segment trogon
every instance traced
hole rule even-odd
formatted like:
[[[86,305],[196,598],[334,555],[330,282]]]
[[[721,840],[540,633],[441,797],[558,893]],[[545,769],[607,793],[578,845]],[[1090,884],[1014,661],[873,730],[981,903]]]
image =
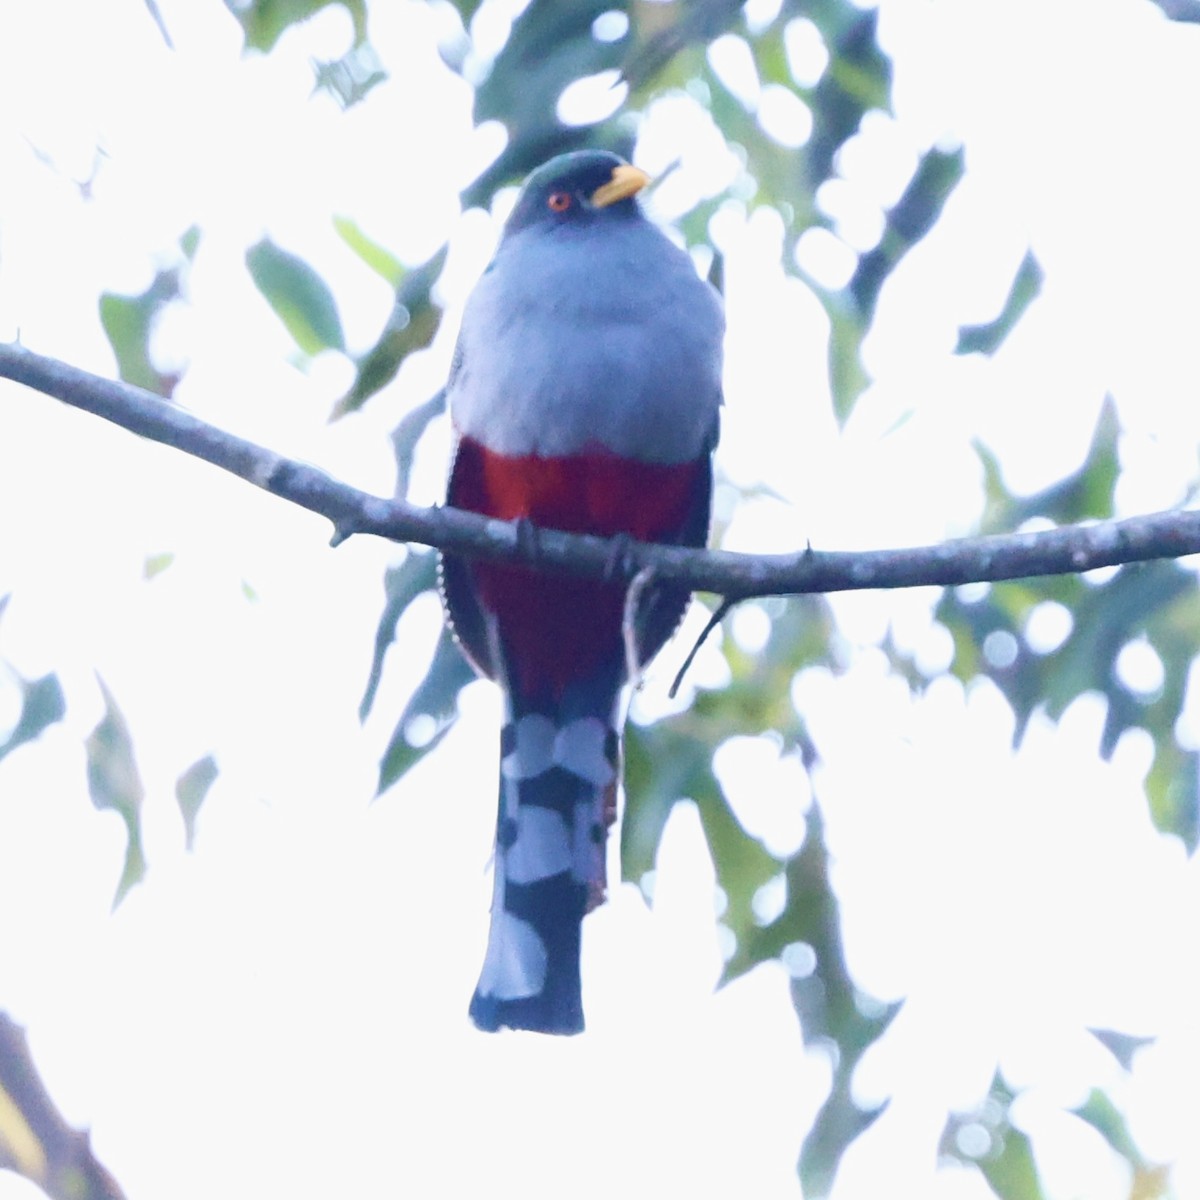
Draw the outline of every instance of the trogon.
[[[711,455],[718,434],[724,321],[721,301],[688,256],[643,214],[635,197],[650,177],[611,153],[589,150],[556,157],[529,176],[508,219],[493,260],[468,299],[446,389],[456,441],[446,498],[450,505],[530,527],[696,546],[707,539],[712,487]],[[445,555],[441,575],[446,613],[461,646],[478,671],[499,683],[505,696],[491,922],[484,964],[469,1012],[477,1026],[569,1034],[583,1030],[580,976],[581,925],[586,912],[604,898],[606,830],[615,818],[624,694],[629,672],[625,619],[626,587],[619,581],[586,579]],[[643,592],[631,625],[637,663],[645,664],[672,634],[690,598],[686,587],[652,584]]]

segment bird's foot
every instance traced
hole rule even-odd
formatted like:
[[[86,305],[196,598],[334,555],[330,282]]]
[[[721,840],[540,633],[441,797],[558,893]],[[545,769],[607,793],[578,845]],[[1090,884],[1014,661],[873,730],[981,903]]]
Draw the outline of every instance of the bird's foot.
[[[607,582],[616,582],[626,580],[632,575],[635,565],[632,555],[633,540],[628,533],[619,532],[611,538],[611,546],[605,563],[603,579]]]
[[[514,522],[517,546],[529,562],[536,565],[536,561],[540,556],[541,545],[539,528],[526,516],[522,515],[517,517]]]

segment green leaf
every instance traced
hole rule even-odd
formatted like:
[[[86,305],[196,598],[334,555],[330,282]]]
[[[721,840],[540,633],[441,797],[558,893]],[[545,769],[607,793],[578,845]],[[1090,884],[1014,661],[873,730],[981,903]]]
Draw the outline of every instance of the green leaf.
[[[1190,850],[1200,841],[1200,798],[1197,787],[1199,756],[1177,743],[1173,731],[1184,702],[1189,666],[1200,643],[1200,600],[1192,573],[1175,561],[1126,566],[1099,584],[1073,575],[990,584],[985,594],[965,602],[957,589],[945,593],[936,613],[955,641],[952,671],[965,682],[982,673],[994,679],[1009,701],[1016,717],[1015,736],[1019,742],[1032,714],[1040,708],[1056,720],[1076,698],[1088,691],[1102,694],[1108,703],[1101,752],[1110,755],[1124,731],[1143,727],[1154,738],[1155,756],[1145,787],[1152,816],[1159,829],[1179,836]],[[1048,519],[1058,524],[1111,517],[1119,465],[1117,447],[1120,432],[1113,404],[1105,400],[1084,464],[1065,478],[1031,496],[1015,497],[1008,492],[992,454],[978,446],[985,471],[986,507],[982,530],[1013,529],[1031,521]],[[1163,685],[1154,695],[1137,694],[1123,680],[1116,664],[1127,644],[1140,638],[1148,642],[1163,666]],[[1047,653],[1030,645],[1024,632],[1032,610],[1048,600],[1063,605],[1071,615],[1070,633],[1057,648]],[[1010,639],[1008,660],[997,665],[983,652],[991,637],[1002,634]]]
[[[464,27],[468,25],[481,4],[483,0],[447,0],[450,4],[459,14]]]
[[[103,329],[116,358],[120,378],[126,382],[153,392],[164,397],[170,397],[179,381],[179,374],[162,372],[151,362],[150,341],[154,327],[161,312],[180,295],[179,272],[175,269],[159,270],[147,291],[137,295],[102,294],[99,301],[99,313]]]
[[[1200,844],[1200,754],[1182,749],[1166,738],[1170,735],[1165,731],[1155,735],[1156,752],[1145,786],[1151,818],[1158,831],[1177,835],[1190,855]]]
[[[19,718],[6,740],[0,742],[0,761],[20,746],[37,738],[44,729],[61,719],[65,713],[65,703],[61,687],[55,675],[49,674],[31,682],[16,675],[17,685],[22,694],[22,705]]]
[[[788,903],[784,913],[762,932],[757,952],[781,952],[790,945],[801,944],[811,948],[814,966],[811,974],[793,980],[792,995],[807,1046],[829,1040],[836,1048],[832,1088],[802,1146],[799,1168],[806,1194],[825,1195],[830,1190],[842,1155],[852,1142],[880,1116],[886,1105],[863,1108],[852,1097],[852,1074],[867,1049],[883,1035],[900,1010],[900,1003],[882,1004],[863,994],[850,977],[842,942],[839,906],[830,881],[830,863],[819,806],[814,802],[808,815],[805,844],[787,865]]]
[[[654,867],[665,824],[677,800],[687,794],[687,781],[695,768],[697,756],[707,757],[712,751],[695,738],[687,739],[673,721],[661,721],[646,728],[628,722],[624,735],[624,779],[626,806],[620,825],[622,879],[640,886],[642,880]]]
[[[403,614],[416,597],[437,586],[437,556],[435,552],[409,549],[404,559],[399,565],[388,568],[384,578],[385,604],[377,629],[369,678],[359,710],[360,720],[365,720],[369,714],[381,679],[384,660],[388,649],[394,641],[397,624]]]
[[[1109,1051],[1127,1073],[1132,1070],[1133,1060],[1138,1050],[1155,1042],[1155,1037],[1141,1037],[1110,1030],[1093,1028],[1088,1031]]]
[[[1010,1116],[1014,1095],[997,1071],[985,1103],[976,1112],[952,1114],[948,1119],[941,1138],[940,1150],[943,1155],[979,1169],[994,1193],[1002,1200],[1045,1200],[1028,1136],[1012,1124]]]
[[[193,224],[180,238],[172,255],[173,265],[159,270],[148,288],[139,295],[101,294],[99,312],[103,329],[117,360],[119,374],[123,380],[169,398],[180,379],[179,372],[162,372],[154,365],[150,351],[150,342],[156,325],[163,311],[181,297],[183,284],[188,269],[194,260],[201,240],[201,230]]]
[[[870,381],[861,358],[862,343],[869,325],[854,304],[849,302],[846,293],[832,293],[816,290],[830,321],[829,347],[828,351],[830,383],[835,415],[840,425],[844,425],[851,414],[855,403]]]
[[[436,747],[457,719],[457,697],[462,688],[476,677],[447,628],[443,628],[428,672],[409,700],[386,749],[381,764],[377,795],[381,794],[394,784],[412,767]],[[427,735],[416,741],[411,738],[417,718],[427,718]]]
[[[982,673],[991,678],[1006,696],[1016,716],[1014,739],[1018,744],[1034,711],[1041,709],[1055,720],[1085,691],[1105,695],[1108,707],[1100,750],[1107,758],[1123,733],[1134,725],[1145,728],[1155,737],[1156,757],[1146,786],[1153,816],[1159,828],[1176,834],[1194,849],[1200,824],[1193,753],[1180,750],[1172,732],[1182,706],[1188,668],[1200,637],[1200,601],[1192,574],[1173,560],[1125,566],[1104,583],[1088,585],[1076,576],[1010,581],[992,585],[983,598],[966,603],[955,589],[945,592],[936,614],[954,638],[955,654],[950,670],[965,682]],[[1156,696],[1137,696],[1122,681],[1115,665],[1125,645],[1145,636],[1162,662],[1165,679]],[[1072,631],[1058,648],[1048,653],[1035,653],[1024,637],[1025,620],[1034,608],[1047,599],[1063,604],[1072,612]],[[997,633],[1011,638],[1012,660],[994,666],[981,651]]]
[[[218,775],[218,769],[215,758],[210,754],[196,761],[181,774],[176,783],[176,798],[185,826],[186,847],[190,853],[194,846],[196,818],[202,805]]]
[[[590,33],[595,18],[614,7],[611,0],[575,0],[567,5],[560,0],[533,0],[513,24],[509,37],[494,61],[486,79],[476,88],[475,121],[502,120],[512,135],[528,129],[558,125],[553,116],[558,98],[566,86],[576,80],[619,65],[620,45],[597,41]]]
[[[762,885],[779,873],[782,865],[757,840],[745,835],[712,771],[712,747],[689,731],[686,722],[661,722],[651,727],[627,731],[625,783],[627,796],[638,798],[629,802],[621,832],[623,877],[637,883],[652,868],[666,819],[677,800],[685,797],[695,802],[713,860],[717,881],[728,902],[722,919],[733,934],[739,947],[757,926],[752,905],[754,895]],[[723,983],[741,972],[726,970]]]
[[[291,25],[301,23],[331,4],[338,3],[347,9],[354,22],[356,43],[366,36],[366,11],[365,0],[225,0],[227,6],[243,27],[245,47],[265,52],[271,50],[279,38]]]
[[[416,446],[432,421],[444,412],[446,406],[445,389],[440,389],[433,397],[405,414],[392,434],[392,444],[397,466],[396,496],[403,498],[407,495]]]
[[[1070,1111],[1098,1131],[1112,1149],[1135,1169],[1143,1169],[1148,1165],[1136,1145],[1128,1129],[1125,1119],[1107,1094],[1097,1089],[1093,1089],[1084,1104]]]
[[[809,99],[814,118],[813,133],[803,151],[808,185],[812,191],[833,175],[836,153],[859,129],[863,116],[872,109],[890,109],[891,63],[879,48],[877,36],[877,14],[874,10],[863,12],[846,3],[815,4],[807,14],[816,24],[830,50],[830,62]]]
[[[955,354],[979,353],[990,354],[995,352],[1039,293],[1044,279],[1044,274],[1032,251],[1027,251],[1019,266],[1000,314],[989,323],[961,326]]]
[[[1168,18],[1177,22],[1200,23],[1200,0],[1152,0]]]
[[[861,1108],[852,1098],[850,1072],[841,1067],[839,1046],[836,1053],[837,1068],[831,1092],[822,1105],[803,1143],[798,1169],[805,1196],[822,1197],[830,1193],[843,1155],[850,1145],[886,1111],[887,1102],[868,1109]]]
[[[179,241],[179,248],[186,261],[190,263],[194,260],[202,235],[199,225],[193,225],[183,234]]]
[[[363,100],[376,87],[387,80],[388,75],[373,47],[365,41],[361,41],[339,59],[316,63],[316,90],[323,91],[331,95],[343,109],[349,109]]]
[[[1044,490],[1025,497],[1008,497],[1001,511],[988,513],[995,531],[1010,530],[1038,517],[1044,517],[1058,524],[1071,524],[1086,520],[1104,520],[1114,516],[1114,494],[1119,472],[1118,443],[1120,427],[1115,404],[1110,396],[1106,396],[1101,406],[1096,425],[1084,461],[1077,470]]]
[[[370,398],[393,380],[407,355],[429,346],[440,324],[443,308],[432,299],[432,291],[446,258],[447,248],[443,247],[432,259],[404,275],[396,291],[396,303],[385,327],[376,344],[357,360],[356,378],[349,391],[336,404],[332,415],[334,419],[357,410]]]
[[[882,284],[902,259],[929,231],[940,215],[946,201],[965,171],[962,149],[949,152],[934,148],[924,154],[899,201],[888,213],[885,232],[878,246],[862,257],[848,288],[860,312],[868,319],[873,313]]]
[[[993,1156],[986,1157],[977,1164],[991,1188],[1001,1200],[1044,1200],[1044,1193],[1036,1167],[1029,1138],[1026,1134],[1010,1126],[1004,1133]]]
[[[819,809],[814,803],[809,812],[807,835],[800,852],[783,865],[739,826],[712,772],[712,749],[728,736],[764,734],[778,738],[782,748],[812,762],[817,755],[789,699],[789,686],[797,670],[814,663],[831,664],[829,644],[833,626],[828,604],[817,596],[763,602],[773,624],[766,646],[757,655],[747,655],[728,637],[723,647],[733,680],[724,690],[698,693],[690,710],[647,727],[626,728],[626,808],[621,827],[622,878],[638,883],[653,866],[667,817],[679,797],[696,800],[720,885],[729,900],[725,918],[737,941],[723,978],[727,982],[761,961],[777,958],[799,943],[810,948],[815,963],[811,974],[793,982],[793,997],[807,1044],[836,1044],[834,1084],[801,1151],[800,1172],[806,1195],[820,1196],[830,1188],[844,1150],[884,1109],[859,1107],[851,1095],[851,1076],[864,1051],[884,1033],[900,1006],[880,1004],[862,993],[850,978],[842,947],[838,904],[831,887]],[[757,889],[782,869],[788,885],[784,913],[764,927],[754,919],[752,901]]]
[[[143,578],[148,581],[158,576],[172,565],[176,557],[173,552],[163,552],[146,557],[143,568]]]
[[[744,0],[693,0],[690,4],[665,7],[660,11],[649,9],[644,5],[634,6],[636,44],[627,57],[622,69],[622,76],[633,88],[640,88],[661,71],[671,59],[690,46],[709,43],[733,27],[740,16]]]
[[[343,216],[334,216],[333,221],[335,230],[350,249],[373,271],[394,288],[398,287],[407,270],[396,256],[366,235],[354,220]]]
[[[144,790],[134,759],[132,743],[126,722],[114,699],[102,680],[98,680],[105,704],[105,715],[85,741],[88,789],[94,806],[100,811],[112,810],[120,816],[126,827],[127,843],[124,866],[114,897],[114,909],[131,888],[144,877],[146,865],[141,840],[140,808],[144,798]]]
[[[281,249],[265,237],[246,252],[246,261],[253,281],[304,353],[314,355],[325,349],[345,350],[344,335],[335,300],[329,288],[311,266],[298,257]]]

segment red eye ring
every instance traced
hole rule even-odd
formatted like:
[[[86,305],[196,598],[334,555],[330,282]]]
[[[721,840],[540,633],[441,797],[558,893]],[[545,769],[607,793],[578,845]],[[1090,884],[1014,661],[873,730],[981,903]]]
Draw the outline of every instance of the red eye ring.
[[[573,203],[573,199],[570,193],[565,191],[556,191],[551,193],[547,198],[547,206],[552,212],[559,213],[563,213],[570,209]]]

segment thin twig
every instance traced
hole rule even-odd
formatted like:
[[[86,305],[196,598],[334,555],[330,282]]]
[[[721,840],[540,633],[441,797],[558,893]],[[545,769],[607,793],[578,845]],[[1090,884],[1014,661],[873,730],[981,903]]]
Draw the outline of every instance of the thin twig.
[[[711,615],[703,630],[695,641],[673,681],[668,694],[671,699],[675,697],[686,673],[690,667],[696,655],[711,633],[721,622],[735,604],[739,602],[739,598],[724,598]]]

